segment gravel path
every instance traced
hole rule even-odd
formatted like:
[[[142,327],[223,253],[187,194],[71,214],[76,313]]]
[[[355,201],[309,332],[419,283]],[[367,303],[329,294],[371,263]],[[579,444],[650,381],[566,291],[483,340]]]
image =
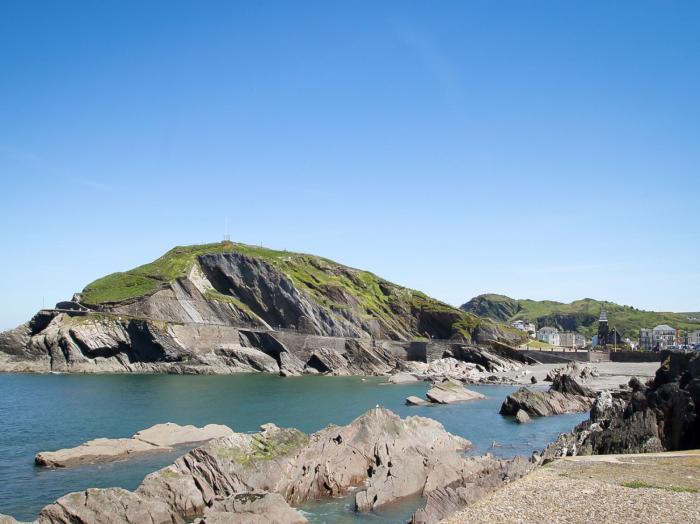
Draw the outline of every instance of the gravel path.
[[[463,511],[443,521],[444,524],[507,524],[514,523],[621,524],[687,524],[700,522],[700,455],[654,454],[599,457],[577,457],[556,461],[507,486]]]

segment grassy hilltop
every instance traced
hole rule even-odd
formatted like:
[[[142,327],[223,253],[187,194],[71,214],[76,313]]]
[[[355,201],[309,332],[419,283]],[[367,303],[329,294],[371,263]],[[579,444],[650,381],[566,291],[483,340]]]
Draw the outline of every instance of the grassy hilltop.
[[[529,320],[536,323],[538,327],[552,326],[562,330],[578,331],[589,337],[597,333],[597,322],[602,308],[608,312],[609,325],[619,330],[624,337],[638,338],[640,328],[652,328],[660,324],[667,324],[677,329],[687,330],[700,329],[700,313],[680,313],[647,311],[606,301],[601,301],[587,298],[569,303],[563,303],[552,301],[538,301],[526,299],[513,299],[504,295],[492,294],[478,295],[460,307],[461,309],[481,317],[503,322],[510,322],[514,320]]]
[[[151,294],[179,278],[185,277],[201,255],[223,253],[236,253],[264,260],[289,278],[296,288],[308,295],[318,304],[336,314],[349,313],[379,320],[390,326],[409,325],[416,327],[415,318],[419,315],[422,324],[429,323],[433,325],[437,322],[449,328],[453,334],[462,334],[467,338],[478,325],[495,325],[469,313],[434,299],[421,292],[396,285],[367,271],[351,268],[319,256],[276,250],[232,242],[221,242],[212,244],[176,247],[154,261],[125,272],[113,273],[90,283],[81,294],[82,302],[89,305],[113,304]],[[206,296],[209,300],[238,301],[234,297],[215,292]],[[501,331],[512,332],[508,326],[497,326]]]

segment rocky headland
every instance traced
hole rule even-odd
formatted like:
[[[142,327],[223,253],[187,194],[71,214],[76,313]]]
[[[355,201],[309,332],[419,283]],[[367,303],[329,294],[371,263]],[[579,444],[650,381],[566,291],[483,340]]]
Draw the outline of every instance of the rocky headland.
[[[98,279],[68,301],[58,303],[54,309],[40,311],[26,324],[0,334],[0,371],[23,372],[91,372],[214,373],[218,374],[256,371],[292,375],[318,373],[341,375],[394,373],[403,362],[424,362],[445,357],[475,364],[485,370],[500,366],[526,363],[527,359],[508,347],[522,335],[508,326],[479,318],[431,298],[420,292],[398,286],[366,271],[354,269],[320,257],[226,242],[217,244],[177,247],[150,264]]]

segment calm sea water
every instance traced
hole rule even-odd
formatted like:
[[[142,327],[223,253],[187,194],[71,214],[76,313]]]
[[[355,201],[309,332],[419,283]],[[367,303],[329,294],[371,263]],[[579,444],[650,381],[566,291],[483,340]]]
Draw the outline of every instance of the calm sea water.
[[[260,374],[222,376],[120,375],[7,375],[0,375],[0,512],[22,520],[33,520],[43,506],[69,492],[95,487],[120,486],[129,489],[135,489],[145,475],[170,463],[186,449],[113,463],[68,469],[50,470],[35,467],[32,460],[37,452],[75,446],[89,439],[100,437],[127,437],[139,430],[161,422],[202,425],[209,423],[225,424],[240,432],[252,432],[266,421],[312,433],[330,423],[345,424],[377,404],[390,409],[402,416],[419,415],[438,419],[450,432],[469,438],[475,445],[474,453],[491,452],[500,456],[528,455],[534,450],[542,448],[559,433],[568,430],[585,417],[581,414],[543,418],[520,426],[498,414],[500,404],[513,387],[491,386],[472,387],[487,396],[486,400],[447,406],[411,407],[404,405],[405,396],[412,395],[423,397],[428,385],[424,383],[405,385],[381,385],[382,378],[306,376],[289,378]],[[405,521],[420,502],[409,501],[381,514],[357,515],[352,512],[351,499],[347,498],[303,506],[308,518],[315,523],[371,522],[380,524]]]

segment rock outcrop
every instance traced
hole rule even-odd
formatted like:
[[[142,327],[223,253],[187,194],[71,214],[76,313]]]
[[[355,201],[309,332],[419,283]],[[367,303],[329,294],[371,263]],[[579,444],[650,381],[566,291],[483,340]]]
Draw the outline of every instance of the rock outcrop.
[[[552,383],[558,376],[567,375],[577,381],[585,382],[594,377],[598,377],[599,375],[597,368],[582,365],[576,361],[570,361],[567,365],[561,368],[555,368],[548,373],[544,380]]]
[[[172,451],[174,446],[190,443],[202,442],[231,435],[233,431],[227,426],[214,424],[210,424],[200,428],[191,425],[183,426],[172,423],[156,424],[148,429],[137,432],[132,438],[100,438],[89,441],[77,447],[48,452],[40,452],[35,457],[35,463],[40,466],[49,467],[68,467],[97,462],[106,462],[126,458],[145,453],[162,452]]]
[[[700,448],[700,353],[668,353],[652,382],[644,386],[636,377],[630,380],[628,389],[612,392],[600,392],[590,412],[590,418],[580,424],[570,433],[561,435],[544,453],[545,460],[567,455],[625,453],[637,453],[694,449]]]
[[[530,416],[548,416],[569,413],[587,411],[593,403],[596,395],[593,391],[580,385],[567,375],[559,375],[548,391],[534,390],[524,387],[507,397],[501,406],[500,413],[504,415],[516,416],[521,411]]]
[[[372,511],[409,496],[428,497],[426,508],[414,515],[414,522],[435,522],[445,514],[445,507],[458,508],[473,498],[523,474],[534,464],[528,460],[502,461],[489,456],[469,457],[462,453],[472,445],[466,439],[449,434],[437,421],[420,417],[400,418],[386,409],[378,408],[369,411],[346,426],[331,426],[311,435],[266,423],[256,434],[235,433],[213,440],[187,453],[169,466],[147,476],[134,493],[119,488],[93,489],[66,495],[42,510],[36,523],[43,524],[105,523],[116,524],[127,523],[180,524],[198,517],[206,522],[305,522],[290,506],[313,500],[344,495],[353,490],[357,511]]]
[[[223,499],[215,499],[211,506],[207,507],[204,512],[204,517],[195,520],[195,524],[304,524],[308,522],[306,518],[290,506],[280,494],[264,492],[255,492],[251,493],[239,493]]]
[[[483,394],[467,389],[457,382],[447,380],[435,384],[426,394],[427,399],[431,402],[441,404],[447,404],[475,400],[479,400],[487,398]]]

